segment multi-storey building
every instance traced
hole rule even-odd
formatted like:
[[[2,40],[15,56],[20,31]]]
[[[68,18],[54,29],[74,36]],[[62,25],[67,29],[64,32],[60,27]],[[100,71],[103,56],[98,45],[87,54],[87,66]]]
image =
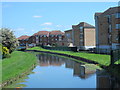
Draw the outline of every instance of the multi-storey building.
[[[56,44],[57,46],[57,43],[62,41],[64,38],[65,37],[63,32],[59,31],[52,31],[50,32],[49,33],[49,37],[48,44],[51,45]],[[63,42],[62,45],[64,45]]]
[[[73,46],[73,40],[71,39],[73,39],[72,35],[73,37],[72,33],[72,29],[68,30],[66,30],[65,33],[65,38],[66,44],[64,45],[69,46]]]
[[[22,36],[18,38],[20,42],[20,45],[26,45],[27,43],[28,46],[43,45],[57,45],[58,42],[62,41],[64,37],[64,33],[60,31],[50,31],[52,32],[46,31],[40,31],[36,33],[31,36]]]
[[[35,44],[38,45],[48,45],[49,33],[49,31],[40,31],[32,35],[35,37]]]
[[[105,11],[101,13],[95,13],[95,18],[96,34],[96,48],[101,49],[111,49],[109,50],[115,49],[119,49],[120,47],[120,6],[116,7],[114,7],[110,8]]]
[[[21,36],[18,38],[17,38],[19,42],[19,45],[22,46],[26,46],[28,44],[28,40],[30,36],[24,35],[22,36]]]
[[[82,49],[85,50],[90,48],[94,48],[96,44],[94,43],[96,42],[95,35],[95,27],[85,22],[82,22],[77,25],[72,25],[72,39],[73,45],[78,47],[78,49]]]

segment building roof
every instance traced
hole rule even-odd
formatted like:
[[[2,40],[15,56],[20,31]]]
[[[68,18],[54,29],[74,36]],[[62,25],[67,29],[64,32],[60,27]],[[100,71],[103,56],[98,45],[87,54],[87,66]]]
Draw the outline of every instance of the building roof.
[[[33,35],[33,36],[38,35],[48,35],[49,33],[49,31],[40,31],[34,34]]]
[[[98,12],[94,14],[96,15],[94,16],[98,16],[102,14],[101,12]]]
[[[106,15],[113,14],[117,12],[120,12],[120,6],[116,6],[118,7],[111,7],[102,13],[101,15]]]
[[[29,38],[31,36],[23,35],[19,37],[16,39],[20,40]]]
[[[57,35],[62,34],[63,36],[64,33],[58,30],[54,31],[52,31],[48,34],[51,35]]]
[[[73,30],[71,29],[69,30],[64,31],[64,32],[68,32]]]
[[[95,16],[99,16],[104,15],[102,16],[107,15],[113,14],[117,12],[120,12],[120,6],[116,6],[118,7],[111,7],[105,11],[100,13],[95,13]]]
[[[76,26],[80,27],[81,26],[85,28],[96,28],[94,26],[85,22],[81,22],[77,25],[72,25],[72,27],[76,27]]]
[[[85,22],[81,22],[80,24],[83,24],[83,27],[92,28],[96,28],[94,26]]]

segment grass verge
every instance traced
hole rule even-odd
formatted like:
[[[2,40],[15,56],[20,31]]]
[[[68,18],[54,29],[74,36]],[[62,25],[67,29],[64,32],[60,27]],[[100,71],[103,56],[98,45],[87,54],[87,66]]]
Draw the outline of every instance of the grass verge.
[[[52,52],[61,53],[65,54],[70,55],[81,57],[92,61],[95,61],[102,65],[108,66],[110,63],[110,55],[94,54],[92,53],[79,52],[65,51],[49,50],[47,50],[40,47],[32,47],[34,48],[30,48],[26,50],[33,50],[46,51]]]
[[[37,57],[33,54],[25,52],[19,51],[14,51],[11,55],[11,57],[10,58],[6,58],[2,60],[2,81],[3,83],[6,82],[6,81],[18,76],[19,75],[20,75],[25,72],[31,67],[32,67],[32,65],[36,63],[36,61]]]

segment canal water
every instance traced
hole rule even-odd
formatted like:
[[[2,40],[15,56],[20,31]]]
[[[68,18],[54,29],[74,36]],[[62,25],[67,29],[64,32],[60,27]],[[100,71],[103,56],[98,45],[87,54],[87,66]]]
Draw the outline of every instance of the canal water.
[[[49,54],[40,53],[36,53],[37,58],[38,56],[37,66],[31,71],[30,71],[29,75],[27,75],[24,77],[23,77],[17,81],[12,84],[7,86],[7,88],[19,88],[17,87],[26,88],[102,88],[119,87],[119,83],[112,77],[103,70],[97,66],[92,64],[87,64],[80,62],[78,62],[73,59],[65,57]],[[113,83],[111,83],[111,79],[112,80],[116,81]]]

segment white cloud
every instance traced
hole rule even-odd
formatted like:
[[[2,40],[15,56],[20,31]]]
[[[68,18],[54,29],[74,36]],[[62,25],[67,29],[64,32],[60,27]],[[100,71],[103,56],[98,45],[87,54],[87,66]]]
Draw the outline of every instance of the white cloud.
[[[56,27],[62,27],[62,25],[56,25]]]
[[[36,30],[31,30],[33,32]]]
[[[48,31],[52,29],[50,28],[44,27],[46,28],[42,28],[42,30],[47,30]]]
[[[19,28],[15,29],[15,31],[24,31],[26,29],[24,28]]]
[[[48,22],[41,24],[41,26],[49,26],[53,24],[54,23]]]
[[[41,18],[42,16],[35,15],[32,17],[37,18]]]

